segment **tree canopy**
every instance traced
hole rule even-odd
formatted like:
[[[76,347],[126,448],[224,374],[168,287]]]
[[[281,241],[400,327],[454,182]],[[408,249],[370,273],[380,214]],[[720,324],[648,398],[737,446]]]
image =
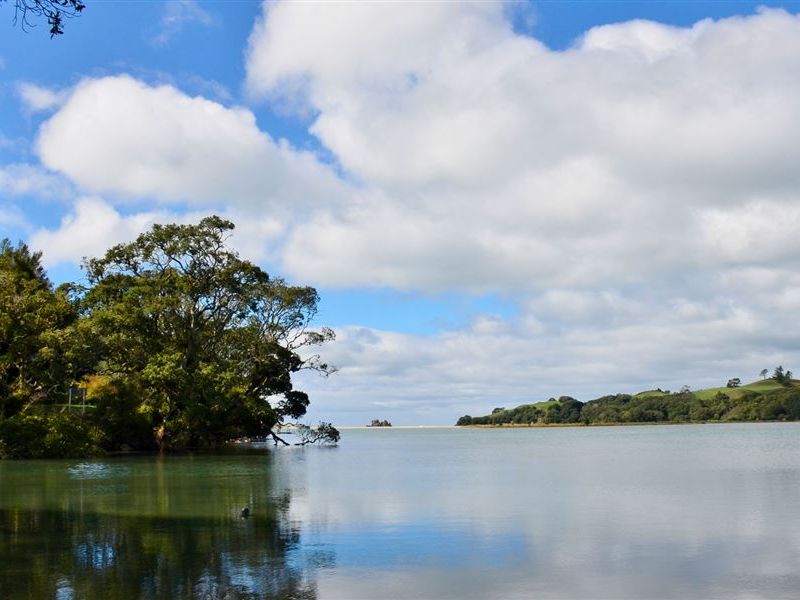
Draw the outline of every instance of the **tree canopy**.
[[[676,423],[718,421],[800,420],[800,384],[790,379],[778,381],[781,385],[772,385],[759,382],[745,386],[738,385],[691,392],[686,385],[678,394],[660,390],[651,390],[634,395],[624,394],[607,395],[584,403],[567,396],[545,402],[524,405],[483,416],[464,415],[456,421],[458,426],[481,425],[489,426],[512,425],[580,424],[645,423],[668,422]]]
[[[35,413],[62,406],[70,388],[83,387],[92,407],[86,421],[99,428],[106,448],[126,446],[166,451],[189,447],[214,446],[236,438],[274,435],[273,428],[305,414],[309,401],[306,393],[293,388],[292,375],[305,368],[328,374],[332,369],[308,350],[334,338],[330,328],[311,329],[320,297],[312,287],[291,286],[240,257],[226,245],[234,224],[214,215],[192,225],[157,225],[130,243],[114,246],[102,257],[85,260],[87,286],[65,285],[54,291],[41,266],[40,255],[5,241],[0,248],[0,417],[8,421],[5,430]],[[327,424],[307,440],[336,442],[339,433]]]
[[[0,418],[14,415],[31,405],[65,389],[68,381],[80,374],[68,345],[68,328],[77,320],[77,310],[70,300],[65,287],[54,291],[42,267],[40,253],[32,253],[26,245],[13,246],[7,239],[0,242]]]
[[[779,366],[774,369],[773,374],[773,379],[779,383],[787,386],[791,384],[792,378],[792,372],[789,370],[784,371],[783,366]]]

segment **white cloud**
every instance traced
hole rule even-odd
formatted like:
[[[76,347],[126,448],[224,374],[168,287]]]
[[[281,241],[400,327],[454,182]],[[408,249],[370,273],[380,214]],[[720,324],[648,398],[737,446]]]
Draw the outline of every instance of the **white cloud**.
[[[63,91],[58,91],[27,82],[22,82],[17,85],[17,92],[26,110],[31,113],[53,110],[63,103],[67,94]]]
[[[352,3],[346,4],[268,3],[250,39],[247,86],[253,96],[300,98],[317,116],[310,128],[372,196],[337,213],[320,214],[290,236],[286,265],[301,275],[333,285],[381,284],[406,288],[448,288],[499,289],[595,284],[609,280],[641,281],[677,269],[709,268],[732,260],[710,236],[710,215],[737,214],[755,202],[796,204],[800,173],[795,166],[800,156],[800,76],[793,67],[800,55],[800,18],[781,11],[764,10],[753,17],[701,22],[688,29],[638,21],[592,29],[567,52],[552,52],[533,39],[514,32],[500,4],[407,5],[390,3]]]
[[[679,271],[696,271],[753,263],[753,254],[734,253],[718,231],[733,219],[747,219],[749,207],[760,205],[790,207],[797,204],[800,113],[796,100],[800,78],[791,67],[800,50],[800,19],[780,11],[764,11],[754,17],[702,22],[684,29],[641,21],[592,29],[567,52],[552,52],[531,38],[514,33],[501,4],[440,4],[435,7],[386,3],[269,3],[250,40],[247,84],[252,94],[299,96],[319,115],[311,127],[357,185],[347,183],[310,153],[301,152],[259,130],[252,112],[184,94],[172,86],[153,87],[125,76],[83,81],[41,130],[37,147],[45,165],[68,176],[85,191],[113,198],[151,198],[178,205],[236,208],[284,224],[283,267],[296,277],[331,286],[385,286],[406,289],[516,290],[640,282]],[[760,247],[781,245],[781,259],[790,260],[800,252],[784,240],[759,241]]]
[[[71,188],[70,183],[63,178],[38,166],[25,163],[13,163],[5,165],[0,165],[0,193],[17,196],[33,196],[41,198],[61,198],[67,195]]]
[[[343,187],[332,172],[309,153],[294,150],[285,141],[276,141],[258,129],[252,112],[241,108],[229,108],[201,97],[190,97],[167,85],[152,87],[126,76],[84,80],[76,87],[61,110],[42,125],[37,144],[38,154],[46,166],[67,176],[89,193],[105,193],[134,199],[153,198],[166,203],[215,204],[256,207],[260,210],[285,212],[315,204],[327,205],[340,200]]]
[[[706,385],[774,363],[798,361],[798,337],[785,327],[798,303],[800,245],[794,243],[798,227],[800,136],[800,75],[794,67],[800,55],[800,18],[779,10],[763,10],[753,16],[701,22],[684,29],[640,20],[595,28],[562,53],[514,31],[500,4],[439,4],[434,8],[381,3],[336,5],[268,3],[249,41],[247,87],[253,98],[289,98],[315,117],[310,129],[365,189],[356,202],[340,211],[321,212],[289,233],[284,265],[302,278],[331,285],[384,286],[413,290],[461,289],[502,291],[522,299],[517,319],[481,318],[469,329],[425,337],[358,329],[345,330],[329,358],[343,367],[337,377],[311,389],[357,423],[384,407],[403,406],[414,413],[407,421],[449,420],[455,411],[488,411],[502,397],[508,405],[564,393],[586,397],[653,386]]]
[[[196,0],[170,0],[164,3],[164,10],[157,30],[149,40],[156,46],[164,46],[188,24],[195,23],[208,27],[215,21],[209,12],[203,9]]]
[[[129,238],[156,219],[185,219],[214,210],[239,223],[238,245],[247,256],[269,258],[294,279],[319,286],[384,287],[422,293],[440,290],[498,291],[519,302],[520,314],[511,320],[484,314],[467,328],[422,337],[356,327],[345,328],[324,357],[343,368],[334,378],[303,382],[314,395],[316,414],[334,413],[350,423],[378,416],[421,422],[451,422],[457,415],[567,393],[584,399],[607,392],[710,384],[800,359],[800,340],[791,324],[800,306],[800,245],[794,242],[800,221],[800,103],[800,18],[778,10],[680,28],[638,21],[591,29],[567,51],[556,52],[513,30],[501,3],[321,3],[268,2],[248,44],[246,86],[251,97],[289,103],[314,120],[310,130],[331,152],[341,173],[259,129],[252,112],[122,76],[83,81],[41,129],[37,148],[44,165],[106,200],[82,200],[58,231],[38,231],[33,241],[59,260],[71,260]],[[168,215],[151,208],[125,217],[116,206],[125,201],[144,205],[149,198],[170,206]]]
[[[700,234],[715,257],[739,264],[770,265],[776,262],[795,261],[798,255],[798,231],[800,231],[800,202],[754,202],[728,210],[715,209],[706,211],[700,217]]]
[[[107,249],[118,243],[132,240],[155,223],[172,222],[176,220],[174,215],[160,211],[147,212],[124,216],[100,198],[85,197],[77,200],[73,212],[64,216],[58,229],[50,230],[42,227],[32,233],[29,244],[34,248],[43,252],[43,260],[48,267],[67,262],[78,263],[84,258],[103,255]]]
[[[322,380],[312,376],[303,378],[300,385],[313,396],[311,419],[333,419],[341,423],[360,424],[378,416],[400,424],[428,423],[451,424],[462,414],[488,414],[494,406],[512,406],[570,394],[584,401],[612,393],[632,393],[657,387],[676,390],[686,383],[696,388],[724,385],[728,378],[736,376],[746,381],[755,380],[761,368],[782,364],[796,364],[800,358],[800,333],[786,326],[800,302],[799,294],[751,300],[747,305],[723,298],[701,302],[677,296],[658,298],[644,291],[622,295],[616,290],[580,293],[560,289],[535,298],[519,317],[507,320],[489,315],[477,318],[471,327],[427,336],[419,336],[355,327],[339,329],[337,341],[325,353],[325,359],[341,368],[335,376]]]
[[[79,197],[61,219],[59,226],[53,229],[41,227],[32,232],[30,240],[33,247],[42,251],[45,263],[50,267],[64,263],[79,263],[85,257],[99,256],[115,244],[131,241],[156,223],[195,223],[209,215],[209,211],[172,211],[153,209],[123,214],[110,203],[100,197]],[[256,217],[234,211],[221,210],[216,213],[235,222],[236,228],[230,240],[230,245],[248,259],[258,261],[273,258],[270,254],[274,249],[274,243],[285,227],[285,223],[268,216]]]

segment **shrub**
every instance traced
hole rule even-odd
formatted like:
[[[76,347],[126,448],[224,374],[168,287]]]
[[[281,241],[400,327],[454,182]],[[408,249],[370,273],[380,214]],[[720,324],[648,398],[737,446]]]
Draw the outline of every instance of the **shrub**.
[[[103,441],[103,435],[101,431],[82,419],[79,415],[71,413],[22,413],[0,422],[0,458],[60,458],[81,457],[102,454],[101,445]]]

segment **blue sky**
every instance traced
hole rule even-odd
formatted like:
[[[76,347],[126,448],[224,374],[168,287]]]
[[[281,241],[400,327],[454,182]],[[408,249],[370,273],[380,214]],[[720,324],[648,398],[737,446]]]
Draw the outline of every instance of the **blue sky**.
[[[128,239],[157,220],[191,220],[218,211],[238,223],[237,248],[270,271],[318,288],[322,297],[320,323],[335,327],[339,341],[321,352],[342,370],[330,379],[302,379],[316,399],[311,416],[352,424],[387,417],[398,423],[449,423],[462,414],[569,393],[585,400],[603,393],[656,387],[705,386],[799,358],[800,339],[780,324],[800,307],[795,225],[800,224],[796,171],[800,42],[799,2],[665,2],[398,3],[120,2],[92,0],[81,18],[67,21],[65,35],[49,40],[44,23],[26,32],[12,25],[13,6],[0,8],[0,234],[42,248],[53,280],[79,279],[79,258]]]

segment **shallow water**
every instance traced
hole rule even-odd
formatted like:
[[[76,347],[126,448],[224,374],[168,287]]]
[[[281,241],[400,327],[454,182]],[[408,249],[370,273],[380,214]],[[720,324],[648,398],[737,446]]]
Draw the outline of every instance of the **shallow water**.
[[[800,590],[800,424],[744,424],[635,427],[512,429],[393,429],[345,430],[338,448],[289,448],[223,455],[117,458],[100,460],[0,462],[0,599],[311,598],[346,600],[392,598],[797,598]],[[248,519],[240,517],[245,505],[252,511]]]

